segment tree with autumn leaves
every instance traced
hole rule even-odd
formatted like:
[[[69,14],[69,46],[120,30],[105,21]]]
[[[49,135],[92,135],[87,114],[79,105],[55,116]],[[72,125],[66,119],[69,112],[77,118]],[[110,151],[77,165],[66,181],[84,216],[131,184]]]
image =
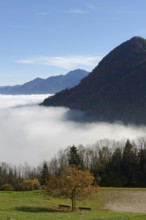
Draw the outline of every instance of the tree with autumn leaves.
[[[86,170],[83,170],[74,165],[70,165],[65,167],[61,170],[59,175],[51,175],[49,179],[48,184],[47,191],[52,194],[62,196],[68,198],[70,198],[72,202],[72,211],[75,211],[76,209],[76,200],[86,198],[90,196],[95,195],[96,190],[97,192],[97,187],[94,186],[94,178],[92,174],[90,174],[90,172]]]
[[[94,186],[94,178],[92,174],[88,171],[84,169],[82,163],[82,159],[78,153],[78,149],[74,146],[72,146],[69,151],[68,158],[68,165],[63,165],[61,164],[59,173],[57,174],[53,174],[49,176],[49,182],[48,180],[47,190],[49,194],[57,195],[62,196],[68,198],[70,198],[72,203],[72,211],[76,211],[76,200],[86,198],[91,196],[94,195],[98,188]]]

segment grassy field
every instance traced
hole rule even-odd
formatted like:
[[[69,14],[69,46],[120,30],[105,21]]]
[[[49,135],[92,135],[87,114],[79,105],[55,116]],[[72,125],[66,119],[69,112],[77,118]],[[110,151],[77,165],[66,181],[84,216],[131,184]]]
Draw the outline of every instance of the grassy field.
[[[0,192],[0,220],[146,220],[146,210],[145,206],[146,202],[146,189],[129,189],[101,188],[98,193],[96,197],[93,199],[77,202],[77,207],[81,206],[90,207],[92,208],[92,211],[78,211],[73,213],[68,211],[64,212],[58,209],[58,204],[66,204],[70,205],[70,200],[55,198],[53,198],[39,191],[27,192]]]

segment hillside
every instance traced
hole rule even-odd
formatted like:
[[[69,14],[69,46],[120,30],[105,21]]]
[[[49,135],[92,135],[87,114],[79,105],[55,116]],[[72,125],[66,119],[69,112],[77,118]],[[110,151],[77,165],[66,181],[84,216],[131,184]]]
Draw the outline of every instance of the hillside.
[[[1,219],[8,220],[12,219],[33,220],[69,220],[67,219],[73,220],[82,219],[89,220],[97,219],[108,220],[134,220],[132,219],[141,220],[146,220],[146,205],[145,207],[146,199],[146,193],[145,189],[141,189],[113,188],[107,187],[109,188],[99,188],[99,191],[95,197],[91,199],[84,199],[84,201],[78,201],[77,206],[80,207],[90,207],[93,209],[90,211],[82,211],[82,212],[78,210],[75,212],[64,210],[60,210],[57,205],[60,204],[71,205],[69,200],[65,198],[60,198],[50,196],[39,190],[35,191],[15,192],[6,192],[0,191],[0,215]]]
[[[0,94],[50,94],[48,93],[53,94],[60,91],[64,89],[73,87],[78,84],[79,84],[80,80],[87,76],[88,74],[88,72],[84,70],[77,69],[68,73],[65,75],[52,76],[46,79],[38,78],[23,84],[24,85],[8,86],[1,86],[0,89]]]
[[[43,105],[48,106],[64,106],[68,107],[72,109],[76,109],[81,110],[86,112],[92,117],[98,120],[103,121],[121,121],[127,123],[146,124],[146,40],[140,37],[134,37],[129,40],[123,43],[110,52],[86,78],[82,80],[79,85],[71,89],[63,91],[48,99],[44,100]]]

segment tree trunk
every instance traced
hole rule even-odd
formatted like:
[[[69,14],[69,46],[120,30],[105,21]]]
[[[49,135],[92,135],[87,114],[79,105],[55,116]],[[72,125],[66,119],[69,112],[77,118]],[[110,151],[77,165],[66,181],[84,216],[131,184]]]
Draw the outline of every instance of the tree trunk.
[[[72,199],[72,211],[76,211],[76,200],[73,196]]]

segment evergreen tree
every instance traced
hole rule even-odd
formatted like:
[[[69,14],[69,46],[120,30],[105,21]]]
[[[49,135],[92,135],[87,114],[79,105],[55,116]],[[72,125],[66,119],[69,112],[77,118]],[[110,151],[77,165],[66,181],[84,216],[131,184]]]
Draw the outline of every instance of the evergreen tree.
[[[139,171],[137,177],[139,184],[140,188],[141,186],[144,187],[146,186],[146,149],[141,148],[139,151],[138,157],[139,159]]]
[[[122,152],[120,148],[116,148],[112,155],[111,159],[108,164],[107,167],[106,184],[106,186],[110,186],[117,187],[115,186],[122,187],[125,183],[125,178],[126,177],[122,176],[121,170],[122,158]]]
[[[46,162],[44,162],[43,165],[40,176],[40,183],[42,186],[46,186],[49,178],[49,175],[48,166]]]
[[[73,145],[74,146],[70,147],[69,155],[68,162],[69,165],[74,165],[79,167],[83,167],[83,162],[78,152],[78,149]]]
[[[125,177],[126,178],[126,182],[125,186],[135,186],[137,182],[136,178],[136,174],[138,169],[138,164],[137,149],[135,148],[134,147],[128,139],[127,141],[123,152],[122,165],[122,173]]]

